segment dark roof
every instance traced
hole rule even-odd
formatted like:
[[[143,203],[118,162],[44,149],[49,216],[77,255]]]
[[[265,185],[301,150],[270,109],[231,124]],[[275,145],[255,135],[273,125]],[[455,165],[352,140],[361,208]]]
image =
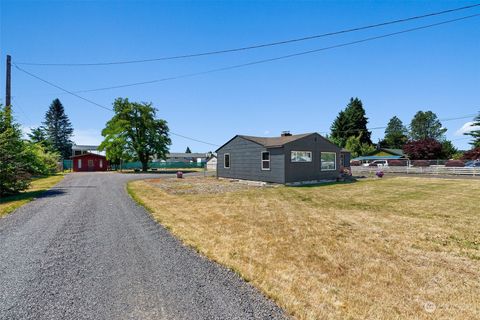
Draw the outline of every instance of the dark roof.
[[[312,133],[307,133],[305,134],[300,134],[287,136],[273,137],[258,137],[252,136],[240,135],[238,136],[242,138],[256,143],[266,147],[280,147],[288,143],[305,137],[314,134]]]

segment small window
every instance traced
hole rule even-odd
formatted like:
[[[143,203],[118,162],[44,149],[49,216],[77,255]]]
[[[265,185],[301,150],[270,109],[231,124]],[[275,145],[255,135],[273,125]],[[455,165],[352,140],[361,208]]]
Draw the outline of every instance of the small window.
[[[224,168],[230,168],[230,154],[226,153],[225,155],[224,153]]]
[[[262,152],[262,159],[261,163],[262,167],[262,170],[270,170],[270,152]]]
[[[341,159],[340,160],[341,166],[345,166],[343,167],[347,166],[345,163],[345,154],[341,153],[340,155]]]
[[[103,168],[103,159],[100,159],[99,163],[99,167],[102,168]]]
[[[94,166],[93,161],[94,160],[90,159],[88,161],[88,167],[93,167]]]
[[[310,151],[292,151],[291,154],[291,162],[312,162],[312,152]]]
[[[82,159],[78,159],[78,168],[81,169],[82,167]]]
[[[324,171],[331,171],[336,170],[336,153],[334,152],[322,152],[321,155],[321,170]]]

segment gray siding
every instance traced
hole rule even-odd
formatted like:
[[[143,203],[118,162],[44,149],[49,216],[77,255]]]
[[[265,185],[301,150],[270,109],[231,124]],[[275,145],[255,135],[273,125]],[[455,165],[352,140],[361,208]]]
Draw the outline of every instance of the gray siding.
[[[236,137],[217,151],[217,177],[249,180],[270,182],[277,183],[285,183],[285,176],[284,155],[283,148],[272,148],[268,149],[256,143],[244,139],[240,137]],[[261,151],[270,151],[270,170],[261,170]],[[230,153],[230,169],[224,168],[224,153]]]
[[[341,149],[318,134],[313,134],[301,139],[289,143],[284,145],[285,159],[285,183],[304,181],[337,179],[340,167],[340,153]],[[322,152],[336,152],[336,170],[332,171],[321,171],[320,154]],[[291,162],[291,151],[312,151],[312,162]]]

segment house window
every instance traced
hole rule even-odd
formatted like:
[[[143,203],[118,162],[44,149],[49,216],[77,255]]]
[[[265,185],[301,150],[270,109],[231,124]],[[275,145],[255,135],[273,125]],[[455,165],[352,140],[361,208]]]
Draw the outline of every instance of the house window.
[[[336,153],[334,152],[321,152],[321,170],[324,171],[331,171],[336,170]]]
[[[90,159],[88,161],[88,167],[93,167],[93,161],[94,160]]]
[[[270,170],[270,152],[262,152],[262,159],[261,163],[262,167],[262,170]]]
[[[99,166],[101,168],[103,168],[103,159],[100,159]]]
[[[228,153],[224,154],[224,168],[230,168],[230,155],[231,154]]]
[[[78,168],[81,169],[82,167],[82,159],[78,159]]]
[[[291,151],[291,162],[312,162],[312,152],[310,151]]]
[[[346,166],[345,161],[345,154],[341,153],[340,155],[341,159],[340,160],[341,166],[345,166],[344,167]]]

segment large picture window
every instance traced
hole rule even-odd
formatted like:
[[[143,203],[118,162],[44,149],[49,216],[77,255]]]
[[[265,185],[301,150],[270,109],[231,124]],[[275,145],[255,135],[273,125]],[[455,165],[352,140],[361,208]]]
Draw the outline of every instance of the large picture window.
[[[291,151],[291,162],[311,162],[312,160],[312,152],[310,151]]]
[[[262,159],[261,163],[262,167],[262,170],[270,170],[270,152],[262,152]]]
[[[331,171],[336,170],[336,153],[334,152],[321,152],[321,170],[324,171]]]
[[[226,153],[225,155],[224,153],[224,168],[230,168],[230,154]]]

